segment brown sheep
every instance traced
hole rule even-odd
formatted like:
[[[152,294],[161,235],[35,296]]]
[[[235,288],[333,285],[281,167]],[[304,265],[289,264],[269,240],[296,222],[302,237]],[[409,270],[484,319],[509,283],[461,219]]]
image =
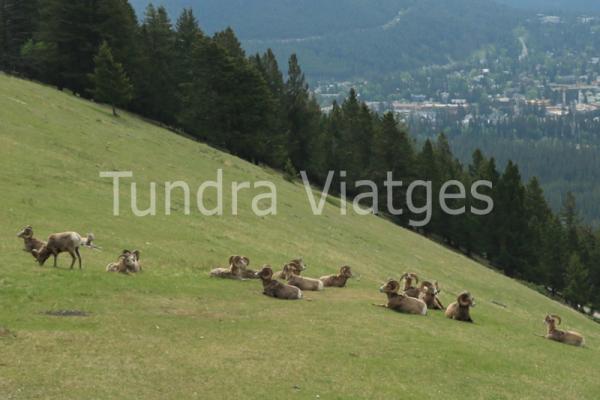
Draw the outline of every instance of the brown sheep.
[[[433,283],[426,281],[421,283],[419,288],[421,292],[419,298],[427,304],[428,309],[439,310],[443,310],[445,309],[441,302],[437,296],[440,292],[437,280]]]
[[[556,328],[556,326],[562,322],[560,317],[556,315],[549,314],[545,317],[544,322],[547,326],[548,332],[545,338],[559,342],[571,345],[578,346],[583,346],[585,343],[583,336],[577,332],[571,331],[563,331]],[[558,320],[558,324],[556,323]]]
[[[82,260],[79,252],[79,248],[81,245],[82,240],[80,235],[75,232],[64,232],[50,235],[45,246],[44,246],[39,250],[32,250],[33,253],[40,265],[44,265],[45,261],[52,255],[54,258],[54,267],[57,267],[57,255],[63,252],[68,252],[72,258],[72,262],[70,268],[72,269],[77,259],[79,262],[79,269],[82,269]]]
[[[310,278],[300,276],[295,273],[296,267],[294,264],[286,264],[282,272],[282,278],[286,280],[291,285],[297,287],[302,290],[314,291],[318,291],[323,290],[323,283],[321,280]]]
[[[82,242],[81,246],[90,248],[95,249],[100,249],[100,247],[96,246],[93,242],[95,239],[95,235],[92,233],[88,233],[86,236],[82,237]]]
[[[294,259],[284,265],[284,270],[286,266],[290,266],[293,270],[296,275],[300,276],[302,272],[306,269],[306,265],[304,263],[302,259]],[[278,279],[282,279],[285,280],[283,268],[282,271],[277,271],[279,272],[274,273],[274,278]]]
[[[337,275],[333,275],[323,276],[319,278],[323,283],[324,287],[345,287],[346,283],[349,278],[354,277],[351,271],[351,267],[346,265],[341,267],[339,272]]]
[[[230,256],[229,261],[229,268],[215,268],[210,272],[210,276],[215,277],[230,279],[238,279],[236,280],[244,279],[244,271],[248,271],[246,268],[250,260],[246,257],[240,256]]]
[[[37,239],[33,237],[34,233],[32,227],[33,226],[26,226],[17,235],[18,238],[22,238],[24,241],[24,246],[23,251],[30,253],[35,258],[37,258],[33,251],[34,250],[38,251],[47,244],[45,242]]]
[[[410,273],[404,273],[400,279],[400,283],[404,279],[405,283],[403,291],[407,296],[415,298],[419,298],[420,292],[419,288],[412,285],[414,280],[417,285],[419,282],[418,276],[414,273]]]
[[[294,286],[288,285],[273,279],[273,273],[272,269],[269,265],[265,265],[257,275],[262,281],[263,285],[263,294],[274,298],[294,300],[297,299],[302,299],[303,295],[302,291],[298,288]]]
[[[136,266],[136,258],[135,254],[125,249],[118,258],[117,262],[113,262],[109,263],[106,267],[106,272],[117,272],[127,274],[130,272],[135,272]]]
[[[400,284],[397,280],[390,280],[380,288],[380,292],[387,294],[388,301],[387,304],[375,304],[373,305],[384,307],[395,311],[412,314],[421,315],[426,315],[427,311],[427,305],[421,300],[408,296],[405,294],[399,294]]]
[[[457,301],[453,303],[448,306],[445,312],[446,317],[456,320],[460,321],[469,322],[473,322],[472,318],[471,320],[469,309],[475,306],[475,299],[471,296],[469,292],[463,292],[457,297]]]

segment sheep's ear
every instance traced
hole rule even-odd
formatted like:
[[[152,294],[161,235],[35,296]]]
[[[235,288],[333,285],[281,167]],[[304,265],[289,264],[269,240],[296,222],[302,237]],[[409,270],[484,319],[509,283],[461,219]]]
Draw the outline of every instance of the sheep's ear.
[[[229,263],[230,265],[233,264],[233,259],[234,261],[235,255],[234,257],[233,255],[229,257]]]
[[[250,261],[249,258],[244,256],[244,257],[241,258],[244,259],[246,263],[246,265],[250,265]]]

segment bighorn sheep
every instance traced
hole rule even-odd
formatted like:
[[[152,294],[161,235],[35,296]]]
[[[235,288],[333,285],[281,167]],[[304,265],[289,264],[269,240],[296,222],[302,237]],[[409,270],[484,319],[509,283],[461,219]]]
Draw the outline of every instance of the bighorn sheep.
[[[427,311],[427,305],[422,300],[411,297],[404,294],[399,294],[400,284],[397,280],[390,280],[380,288],[380,292],[387,294],[388,301],[387,304],[373,304],[375,305],[391,309],[395,311],[412,314],[422,315],[426,315]]]
[[[246,257],[237,255],[239,256],[230,256],[229,261],[229,268],[215,268],[210,272],[210,276],[215,277],[233,279],[242,279],[246,277],[244,276],[252,273],[253,277],[255,277],[256,273],[247,269],[250,260]]]
[[[583,346],[585,343],[583,336],[577,332],[571,331],[563,331],[556,328],[556,326],[561,324],[562,320],[559,316],[549,314],[545,316],[544,322],[547,326],[548,332],[545,338],[559,342],[571,345],[578,346]],[[555,322],[558,321],[558,324]]]
[[[282,273],[282,278],[287,280],[288,284],[297,287],[302,290],[314,291],[318,291],[323,290],[323,283],[321,280],[299,276],[295,272],[297,268],[296,264],[289,263],[284,266]]]
[[[79,248],[81,245],[82,240],[80,235],[75,232],[65,232],[49,235],[47,242],[40,250],[33,249],[32,252],[42,267],[51,254],[54,258],[54,267],[57,267],[57,255],[63,252],[67,252],[72,256],[72,262],[70,268],[72,269],[75,263],[76,259],[79,261],[79,269],[82,269],[82,260],[79,252]]]
[[[470,293],[465,291],[460,294],[457,298],[457,301],[453,303],[448,306],[445,312],[446,317],[456,320],[468,322],[473,322],[472,318],[471,320],[469,309],[475,306],[475,300]]]
[[[81,246],[96,249],[101,249],[92,242],[95,240],[95,236],[93,233],[89,233],[84,237],[82,237],[82,242]]]
[[[294,259],[284,265],[284,269],[288,265],[292,267],[295,274],[299,276],[306,268],[306,266],[302,259]],[[274,278],[279,279],[286,279],[284,276],[284,270],[274,273]]]
[[[36,254],[34,254],[33,250],[39,251],[43,247],[46,245],[46,242],[37,239],[33,237],[34,233],[32,227],[33,226],[25,226],[17,235],[18,238],[22,238],[24,241],[24,246],[23,250],[31,254],[36,258]]]
[[[437,296],[440,292],[437,280],[433,284],[427,281],[423,281],[419,287],[420,291],[419,299],[423,300],[427,305],[428,309],[439,310],[444,310],[444,307],[441,302]]]
[[[400,279],[400,283],[404,279],[405,283],[403,291],[407,296],[415,298],[419,298],[420,292],[419,288],[412,286],[413,280],[415,281],[415,284],[418,284],[419,282],[418,276],[414,273],[404,273]]]
[[[126,274],[130,272],[136,272],[136,264],[137,262],[135,254],[127,250],[123,250],[122,254],[118,258],[117,262],[112,262],[107,265],[106,270],[108,272],[117,272]]]
[[[273,273],[272,269],[269,265],[265,265],[257,275],[262,281],[263,285],[263,294],[271,297],[283,299],[288,299],[292,300],[297,299],[302,299],[303,295],[301,290],[294,286],[288,285],[273,279]]]
[[[323,283],[324,287],[345,287],[346,283],[349,278],[354,277],[351,271],[351,267],[346,265],[341,267],[339,272],[337,275],[333,275],[323,276],[319,278]]]

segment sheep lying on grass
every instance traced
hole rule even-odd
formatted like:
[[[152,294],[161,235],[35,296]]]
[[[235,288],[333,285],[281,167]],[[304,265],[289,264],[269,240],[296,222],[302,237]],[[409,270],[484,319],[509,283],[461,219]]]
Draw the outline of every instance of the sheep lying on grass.
[[[437,296],[440,291],[437,280],[433,284],[427,281],[423,281],[419,287],[420,291],[419,299],[425,302],[428,308],[428,309],[439,310],[445,310],[441,302]]]
[[[577,332],[571,331],[565,331],[559,330],[556,326],[562,322],[560,317],[556,315],[547,314],[543,322],[547,325],[548,332],[545,338],[551,340],[571,345],[578,346],[583,346],[585,343],[583,336]]]
[[[309,278],[300,276],[296,274],[297,266],[291,263],[285,265],[282,272],[282,278],[287,280],[288,284],[297,287],[302,290],[317,291],[323,290],[324,285],[322,281],[317,279]]]
[[[24,241],[24,246],[23,251],[27,252],[33,255],[34,258],[37,258],[33,251],[34,250],[38,251],[42,249],[46,244],[46,242],[37,239],[33,237],[34,234],[32,226],[25,226],[17,235],[18,238],[22,238]]]
[[[302,272],[306,269],[306,265],[304,263],[302,259],[294,259],[284,265],[284,269],[287,265],[288,266],[292,269],[294,274],[300,276]],[[273,277],[277,279],[281,279],[285,280],[286,278],[284,275],[284,270],[275,272]]]
[[[106,267],[106,272],[117,272],[127,274],[130,272],[138,272],[139,268],[139,263],[137,259],[135,254],[127,250],[123,250],[122,254],[118,258],[117,262],[113,262],[109,263]]]
[[[446,317],[456,320],[467,322],[473,322],[470,316],[470,307],[474,307],[475,303],[474,299],[469,292],[462,292],[458,297],[456,302],[453,303],[448,306],[445,312]]]
[[[34,249],[32,251],[39,264],[43,266],[46,260],[52,255],[54,258],[54,267],[57,267],[57,255],[63,252],[68,252],[72,258],[72,262],[70,268],[72,269],[76,260],[79,260],[79,269],[82,269],[82,260],[79,251],[79,247],[81,246],[82,240],[81,236],[75,232],[64,232],[50,235],[48,238],[46,245],[38,250]]]
[[[419,298],[420,293],[421,291],[415,286],[413,286],[413,282],[418,285],[419,280],[417,274],[410,272],[412,273],[404,273],[400,279],[400,283],[403,279],[405,283],[403,291],[405,295],[415,298]]]
[[[351,267],[346,265],[341,267],[338,274],[334,275],[323,276],[319,278],[323,283],[324,287],[345,287],[346,283],[349,278],[354,277],[351,271]]]
[[[427,305],[421,300],[408,296],[405,294],[399,294],[400,284],[397,280],[390,280],[380,288],[380,292],[387,294],[388,301],[387,304],[373,304],[375,305],[391,309],[395,311],[412,314],[422,315],[426,315],[427,311]]]
[[[252,274],[252,278],[256,278],[256,273],[247,269],[250,260],[246,257],[237,255],[235,256],[230,256],[229,261],[229,268],[216,268],[210,271],[210,277],[215,277],[229,279],[244,279]]]
[[[294,300],[297,299],[302,299],[303,295],[301,290],[294,286],[288,285],[273,279],[273,273],[272,269],[269,265],[265,265],[257,275],[262,281],[263,285],[263,294],[274,298]]]

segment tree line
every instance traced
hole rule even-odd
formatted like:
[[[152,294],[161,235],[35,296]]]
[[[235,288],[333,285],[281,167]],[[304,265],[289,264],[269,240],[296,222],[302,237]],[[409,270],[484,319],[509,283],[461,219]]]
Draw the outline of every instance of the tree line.
[[[503,171],[479,150],[474,152],[470,163],[466,166],[456,159],[444,133],[419,145],[392,113],[382,115],[372,112],[353,89],[341,104],[335,103],[329,113],[322,113],[310,91],[296,55],[290,56],[285,76],[271,50],[247,56],[230,28],[210,36],[203,32],[191,10],[184,10],[173,25],[164,7],[149,6],[139,23],[128,0],[0,0],[0,67],[5,71],[45,82],[95,100],[121,107],[185,131],[189,135],[250,161],[279,169],[292,179],[304,170],[314,183],[325,184],[328,171],[346,171],[349,196],[361,195],[361,188],[351,184],[362,179],[374,180],[381,189],[379,210],[388,209],[384,183],[389,170],[396,180],[408,182],[418,179],[432,181],[435,195],[445,181],[458,180],[467,188],[476,180],[488,180],[494,185],[486,194],[494,199],[495,211],[484,217],[467,214],[452,216],[443,212],[434,200],[431,222],[420,231],[469,255],[483,257],[510,276],[526,280],[561,295],[576,308],[600,309],[600,270],[596,262],[600,257],[600,236],[579,221],[574,196],[567,196],[561,212],[555,215],[549,208],[537,178],[523,183],[518,166],[509,161]],[[406,192],[397,189],[392,200],[395,207],[406,209]],[[406,227],[410,214],[387,216],[396,223]],[[469,198],[452,200],[454,208],[474,202]],[[427,193],[415,193],[415,203],[424,204]]]

